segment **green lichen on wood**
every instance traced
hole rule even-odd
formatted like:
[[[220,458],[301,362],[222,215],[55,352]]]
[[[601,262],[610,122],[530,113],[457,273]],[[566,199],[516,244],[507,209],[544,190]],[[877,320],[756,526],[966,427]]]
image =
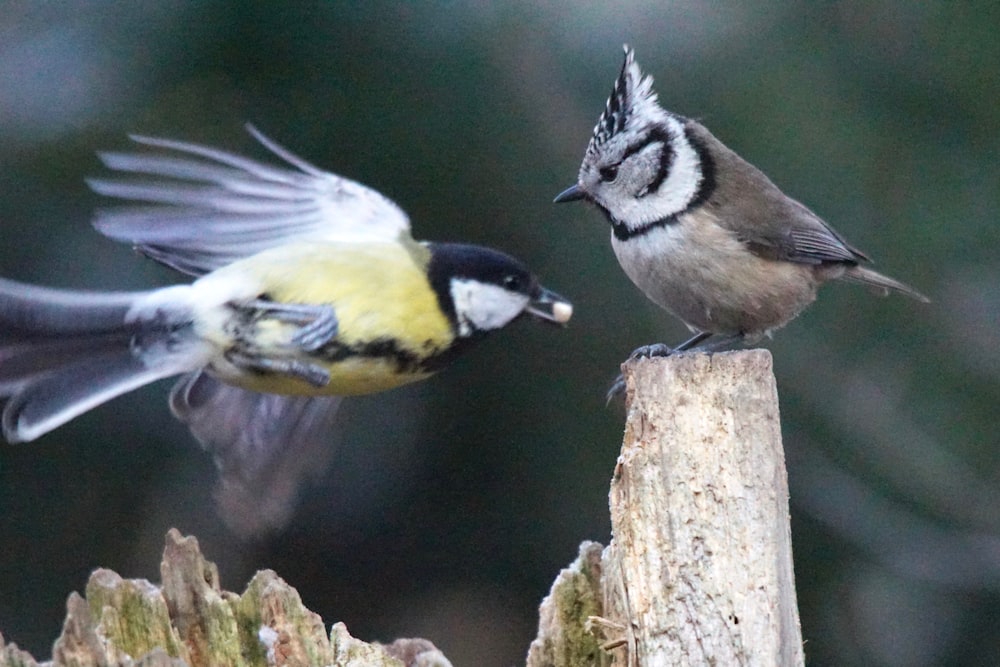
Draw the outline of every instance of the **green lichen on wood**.
[[[233,594],[222,594],[217,566],[204,558],[194,537],[183,537],[173,528],[167,536],[161,568],[162,590],[173,624],[187,648],[187,661],[192,664],[246,664],[237,621],[229,600]]]
[[[242,596],[233,602],[234,610],[244,632],[252,632],[256,638],[261,628],[266,627],[275,633],[275,644],[269,649],[272,654],[276,652],[290,664],[328,664],[331,653],[330,641],[321,618],[303,605],[299,594],[273,571],[265,570],[257,573],[251,580]]]
[[[588,619],[601,616],[603,612],[602,603],[600,562],[602,549],[601,544],[585,541],[580,547],[577,559],[567,568],[561,571],[540,608],[539,635],[530,645],[527,662],[528,667],[579,667],[592,666],[601,667],[610,664],[610,656],[601,649],[599,640],[589,631]]]
[[[98,620],[98,631],[106,640],[106,645],[112,647],[117,655],[109,656],[112,661],[121,661],[130,656],[142,656],[159,647],[170,657],[186,657],[187,651],[177,632],[172,626],[166,602],[157,587],[144,580],[125,580],[111,570],[99,569],[91,575],[86,588],[86,597],[92,616]]]
[[[440,656],[433,661],[415,664],[451,667],[446,658],[425,640],[401,640],[388,648],[351,638],[343,624],[337,622],[327,636],[322,618],[304,607],[298,592],[271,570],[257,572],[242,595],[220,590],[218,568],[202,556],[196,539],[171,530],[167,535],[161,570],[163,583],[158,587],[144,580],[127,580],[108,570],[95,570],[86,587],[86,599],[73,592],[67,602],[67,615],[62,634],[54,644],[51,667],[110,667],[118,664],[133,667],[195,667],[223,665],[257,666],[334,665],[349,667],[403,667],[404,663],[390,655],[397,649],[409,654],[417,650]],[[39,667],[29,654],[5,643],[0,635],[0,667]]]

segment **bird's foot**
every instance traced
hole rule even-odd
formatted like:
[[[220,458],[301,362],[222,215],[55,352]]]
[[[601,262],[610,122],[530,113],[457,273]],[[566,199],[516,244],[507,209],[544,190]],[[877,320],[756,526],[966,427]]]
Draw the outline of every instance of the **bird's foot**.
[[[322,388],[328,385],[330,381],[330,375],[328,371],[319,365],[296,360],[267,358],[237,351],[231,351],[226,354],[226,359],[239,368],[254,373],[283,375],[300,380],[316,388]]]
[[[637,348],[628,356],[628,361],[633,361],[639,359],[657,357],[665,357],[671,355],[675,350],[666,344],[660,343],[654,343]],[[606,405],[618,396],[623,395],[626,387],[624,376],[620,373],[612,383],[606,395]]]
[[[245,303],[243,307],[255,310],[266,317],[293,324],[301,325],[291,338],[291,344],[307,352],[315,352],[335,338],[339,330],[339,322],[333,307],[329,305],[323,305],[288,303],[281,303],[260,299],[256,299]]]
[[[665,357],[670,355],[676,350],[662,343],[656,343],[639,347],[634,350],[629,357],[629,361],[643,358],[660,357]]]
[[[626,385],[623,374],[619,374],[608,389],[606,396],[606,406],[610,404],[616,397],[623,396],[626,388]]]
[[[705,341],[713,335],[709,332],[699,332],[674,348],[662,343],[656,343],[642,346],[634,350],[629,357],[628,361],[645,358],[660,357],[666,357],[676,353],[696,349],[701,349]],[[616,378],[608,390],[606,397],[606,404],[608,404],[616,397],[624,394],[625,386],[624,376],[620,374]]]
[[[315,352],[335,338],[339,330],[339,322],[332,306],[314,306],[314,319],[298,329],[292,338],[292,342],[304,350],[310,352]]]

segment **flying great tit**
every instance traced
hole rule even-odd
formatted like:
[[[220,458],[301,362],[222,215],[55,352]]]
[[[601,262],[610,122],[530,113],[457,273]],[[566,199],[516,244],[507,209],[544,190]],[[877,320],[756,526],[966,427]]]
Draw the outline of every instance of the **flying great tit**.
[[[219,498],[225,519],[239,532],[279,526],[288,516],[297,480],[310,468],[310,454],[325,443],[340,397],[382,391],[429,377],[478,340],[525,314],[560,325],[570,320],[572,304],[542,286],[521,262],[496,250],[472,245],[414,241],[406,214],[390,200],[363,185],[311,166],[247,125],[248,132],[289,166],[273,166],[203,145],[132,135],[132,140],[152,151],[98,154],[107,168],[133,176],[88,180],[96,193],[140,203],[98,211],[93,225],[104,235],[131,244],[148,257],[193,277],[195,281],[144,292],[105,293],[46,288],[0,279],[0,398],[7,397],[2,416],[3,435],[10,442],[31,441],[108,400],[162,378],[181,375],[168,400],[174,414],[215,457],[222,474]]]

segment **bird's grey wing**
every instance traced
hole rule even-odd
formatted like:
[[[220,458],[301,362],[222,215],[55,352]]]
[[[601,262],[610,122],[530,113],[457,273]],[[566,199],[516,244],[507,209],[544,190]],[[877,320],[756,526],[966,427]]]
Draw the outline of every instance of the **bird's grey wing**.
[[[755,254],[767,258],[807,264],[840,263],[858,263],[869,259],[866,255],[850,245],[821,219],[799,202],[785,198],[783,210],[766,212],[767,218],[736,232]]]
[[[134,135],[130,139],[153,150],[133,153],[105,152],[98,154],[105,167],[128,176],[87,179],[92,189],[100,194],[137,203],[97,211],[93,225],[108,237],[132,244],[155,260],[191,275],[201,275],[236,260],[291,241],[392,240],[409,233],[409,218],[395,203],[374,190],[356,182],[319,169],[297,157],[248,124],[247,129],[264,147],[287,164],[267,164],[211,147],[174,140]]]
[[[333,452],[333,423],[342,397],[332,396],[312,397],[263,394],[225,384],[202,372],[195,372],[180,379],[171,392],[170,403],[173,412],[213,456],[221,474],[216,494],[220,515],[233,531],[242,536],[258,535],[281,529],[291,517],[299,489],[307,478],[319,476],[328,468]]]

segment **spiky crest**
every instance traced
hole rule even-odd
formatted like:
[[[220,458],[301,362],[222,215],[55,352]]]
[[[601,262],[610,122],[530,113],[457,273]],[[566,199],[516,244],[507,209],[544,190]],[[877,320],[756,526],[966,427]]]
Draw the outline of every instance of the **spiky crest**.
[[[607,100],[605,109],[593,131],[593,136],[588,149],[588,153],[595,153],[607,140],[627,130],[639,130],[641,125],[656,122],[662,122],[668,114],[658,103],[658,95],[652,90],[653,77],[649,75],[644,76],[639,66],[635,61],[635,51],[626,44],[624,48],[625,58],[621,71]]]

